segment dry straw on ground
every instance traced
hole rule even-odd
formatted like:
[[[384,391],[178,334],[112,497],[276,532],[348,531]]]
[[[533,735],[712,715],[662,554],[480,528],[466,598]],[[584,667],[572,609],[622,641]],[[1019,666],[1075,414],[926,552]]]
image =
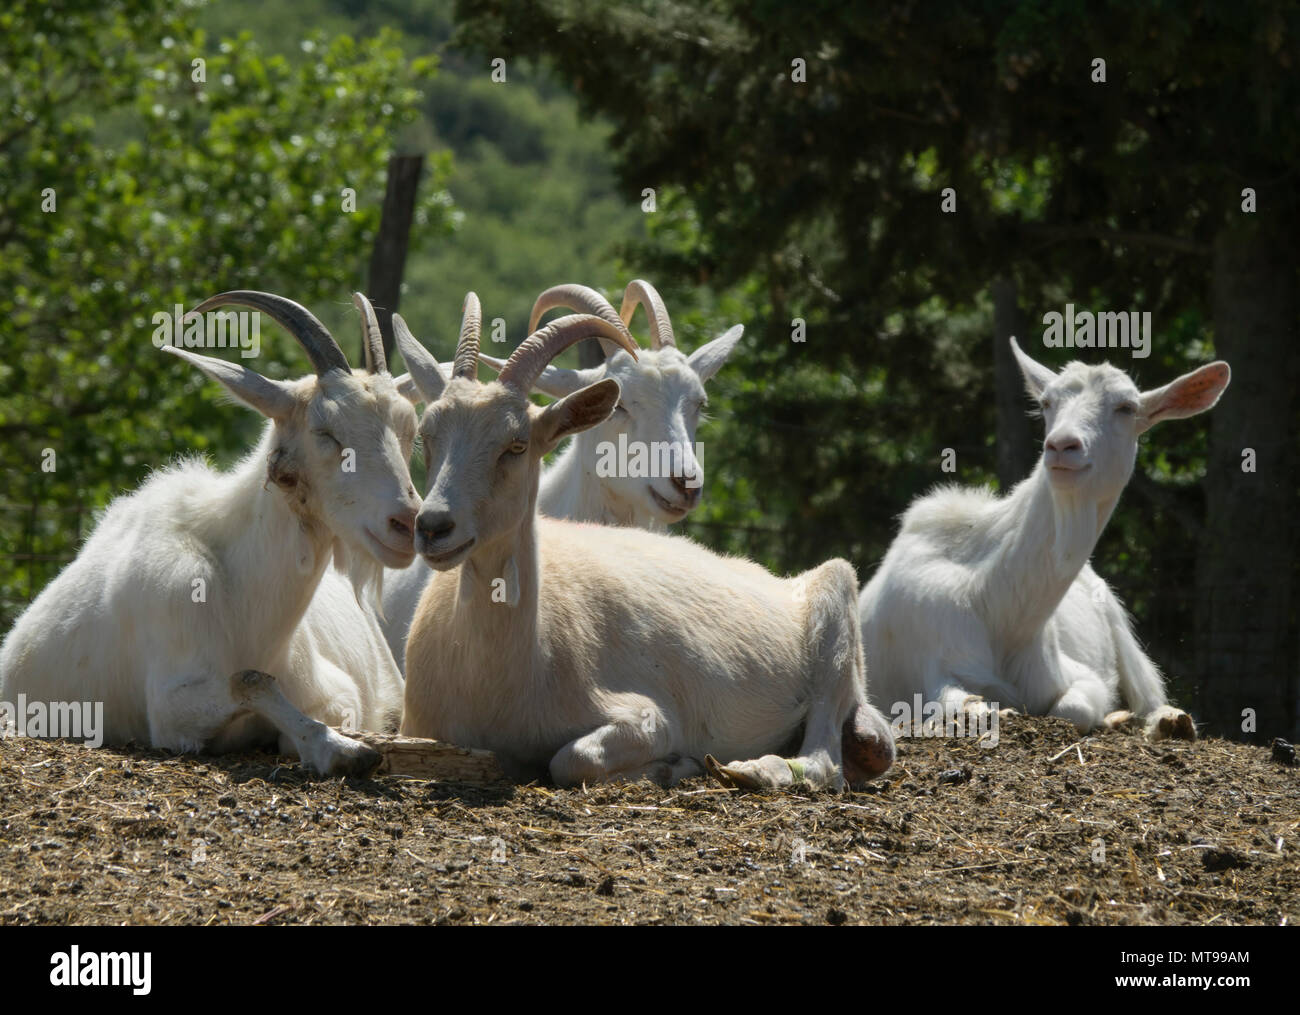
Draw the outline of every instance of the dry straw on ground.
[[[866,793],[775,797],[738,794],[697,778],[669,791],[647,784],[564,790],[536,786],[487,788],[395,778],[322,781],[305,778],[295,764],[274,757],[196,758],[29,740],[0,741],[0,923],[265,924],[378,923],[692,923],[1275,924],[1300,920],[1300,769],[1275,762],[1267,749],[1222,741],[1148,746],[1139,736],[1111,731],[1082,739],[1064,721],[1018,718],[1003,723],[999,747],[989,751],[968,740],[908,740],[892,773]]]

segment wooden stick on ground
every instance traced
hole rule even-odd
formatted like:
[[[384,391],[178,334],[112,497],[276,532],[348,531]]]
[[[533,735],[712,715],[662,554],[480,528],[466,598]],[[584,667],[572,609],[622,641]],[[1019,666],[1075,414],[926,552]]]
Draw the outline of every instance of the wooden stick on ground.
[[[374,775],[396,775],[418,778],[481,784],[509,782],[494,754],[484,750],[464,748],[435,740],[372,732],[361,732],[348,729],[339,732],[372,748],[384,756]]]

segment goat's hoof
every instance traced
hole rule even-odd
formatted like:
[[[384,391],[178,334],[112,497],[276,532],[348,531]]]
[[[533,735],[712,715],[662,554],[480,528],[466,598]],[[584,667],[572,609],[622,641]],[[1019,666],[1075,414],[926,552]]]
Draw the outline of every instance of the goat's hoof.
[[[1151,712],[1146,721],[1146,735],[1148,740],[1155,742],[1171,739],[1194,741],[1197,737],[1194,721],[1188,713],[1170,706],[1163,706]]]
[[[1130,711],[1124,710],[1120,710],[1107,714],[1102,722],[1105,728],[1114,730],[1125,729],[1131,726],[1135,718],[1134,714]]]
[[[316,751],[312,752],[312,756],[303,758],[305,767],[316,773],[330,778],[347,777],[364,777],[374,772],[383,761],[383,755],[373,748],[327,729],[326,734]]]
[[[728,787],[760,792],[783,789],[792,786],[795,781],[793,770],[786,760],[771,754],[759,759],[722,765],[711,755],[705,755],[705,766],[708,773],[721,784]]]
[[[336,758],[329,773],[331,777],[364,777],[370,775],[379,767],[383,760],[383,755],[378,751],[364,745],[359,745],[361,749],[346,756]]]

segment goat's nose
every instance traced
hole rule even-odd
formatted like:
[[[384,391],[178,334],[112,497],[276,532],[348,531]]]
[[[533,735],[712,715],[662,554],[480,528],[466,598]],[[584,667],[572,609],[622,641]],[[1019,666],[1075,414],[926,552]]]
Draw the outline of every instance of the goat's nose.
[[[1069,451],[1082,451],[1082,442],[1075,434],[1068,434],[1050,435],[1046,441],[1047,449],[1057,453],[1063,453]]]
[[[390,530],[397,535],[405,539],[413,538],[413,532],[417,514],[417,508],[407,507],[393,513],[388,517],[388,525]]]
[[[700,488],[698,476],[673,475],[670,479],[678,493],[687,505],[694,505],[700,498]]]
[[[421,536],[432,542],[436,542],[445,538],[455,529],[455,522],[449,512],[421,512],[416,521],[416,527]]]

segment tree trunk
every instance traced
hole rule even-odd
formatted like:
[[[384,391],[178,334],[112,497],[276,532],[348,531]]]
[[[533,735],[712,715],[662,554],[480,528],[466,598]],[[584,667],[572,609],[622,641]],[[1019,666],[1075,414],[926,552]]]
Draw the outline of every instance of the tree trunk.
[[[1027,476],[1033,468],[1036,450],[1023,379],[1010,346],[1010,337],[1016,336],[1022,348],[1032,355],[1023,326],[1024,322],[1018,303],[1018,290],[1015,280],[1000,278],[993,282],[991,289],[994,306],[994,364],[996,427],[996,470],[1000,488],[1004,491]]]
[[[1203,717],[1214,732],[1240,737],[1243,733],[1243,709],[1255,710],[1258,738],[1296,735],[1297,656],[1292,623],[1297,488],[1294,393],[1298,370],[1295,250],[1286,238],[1253,226],[1227,228],[1216,240],[1214,252],[1213,305],[1216,351],[1232,368],[1232,381],[1221,402],[1210,412],[1206,522],[1198,553],[1196,642]],[[1242,471],[1246,448],[1254,450],[1255,472]]]
[[[379,228],[375,238],[369,270],[367,295],[374,305],[382,333],[386,356],[391,357],[394,343],[391,316],[398,308],[419,179],[424,159],[423,155],[405,156],[396,155],[389,158],[386,189]],[[354,363],[365,363],[363,347]]]

